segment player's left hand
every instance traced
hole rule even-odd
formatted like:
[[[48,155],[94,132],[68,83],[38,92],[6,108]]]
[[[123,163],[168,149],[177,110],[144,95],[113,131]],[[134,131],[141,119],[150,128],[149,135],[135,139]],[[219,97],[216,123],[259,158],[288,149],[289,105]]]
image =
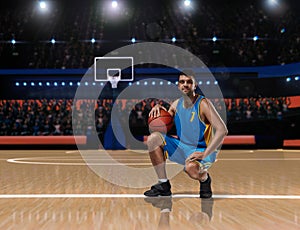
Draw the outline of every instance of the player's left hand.
[[[202,160],[203,159],[208,155],[204,152],[195,152],[193,153],[186,159],[186,163],[198,160]]]

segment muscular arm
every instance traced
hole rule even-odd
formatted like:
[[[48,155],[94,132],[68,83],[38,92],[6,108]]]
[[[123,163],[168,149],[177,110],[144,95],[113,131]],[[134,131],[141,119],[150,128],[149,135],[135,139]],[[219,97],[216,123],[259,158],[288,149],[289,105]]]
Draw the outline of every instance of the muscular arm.
[[[188,162],[190,161],[201,160],[203,159],[213,152],[220,146],[223,141],[224,137],[227,135],[228,131],[225,124],[217,112],[212,104],[207,99],[203,99],[201,102],[200,107],[200,114],[201,120],[205,122],[206,123],[210,123],[215,130],[215,133],[207,147],[205,151],[203,152],[195,152],[190,155],[186,160]]]
[[[178,104],[179,99],[178,99],[174,101],[171,105],[168,111],[171,115],[173,118],[175,116],[177,104]]]
[[[208,155],[217,149],[222,143],[225,136],[227,135],[228,131],[226,126],[224,122],[221,118],[220,116],[213,105],[209,100],[205,99],[203,99],[200,105],[200,109],[201,113],[200,115],[202,120],[211,124],[215,131],[214,135],[211,140],[204,153],[204,157]]]
[[[158,104],[154,106],[149,113],[149,117],[159,117],[160,115],[160,109],[166,110],[167,112],[166,108]],[[178,99],[174,101],[171,105],[168,111],[171,115],[172,116],[174,117],[176,112],[176,108],[178,101]]]

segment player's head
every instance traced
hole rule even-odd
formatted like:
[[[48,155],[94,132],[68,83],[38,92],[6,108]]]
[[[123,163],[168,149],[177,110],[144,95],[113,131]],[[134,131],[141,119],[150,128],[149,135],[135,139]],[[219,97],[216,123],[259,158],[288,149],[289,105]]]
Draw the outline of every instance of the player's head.
[[[179,90],[183,92],[185,95],[189,96],[195,92],[197,86],[195,78],[195,75],[193,71],[191,70],[182,70],[184,71],[180,72],[178,82],[178,86]]]

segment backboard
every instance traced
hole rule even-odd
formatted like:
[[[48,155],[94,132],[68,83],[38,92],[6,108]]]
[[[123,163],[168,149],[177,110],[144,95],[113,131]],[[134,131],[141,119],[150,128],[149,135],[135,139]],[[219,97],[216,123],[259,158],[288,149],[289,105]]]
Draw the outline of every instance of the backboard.
[[[112,88],[117,88],[117,85],[119,81],[133,81],[134,79],[133,58],[134,57],[95,57],[94,62],[94,80],[97,81],[107,81],[111,82],[112,86]]]

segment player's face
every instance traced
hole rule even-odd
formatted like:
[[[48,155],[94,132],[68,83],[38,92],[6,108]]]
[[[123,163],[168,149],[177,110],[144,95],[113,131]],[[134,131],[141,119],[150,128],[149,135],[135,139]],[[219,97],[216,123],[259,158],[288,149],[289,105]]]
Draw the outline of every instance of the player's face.
[[[179,90],[181,90],[184,94],[188,96],[192,96],[194,94],[195,86],[196,88],[195,83],[194,78],[190,77],[184,75],[180,75],[179,78],[178,82],[178,86]]]

